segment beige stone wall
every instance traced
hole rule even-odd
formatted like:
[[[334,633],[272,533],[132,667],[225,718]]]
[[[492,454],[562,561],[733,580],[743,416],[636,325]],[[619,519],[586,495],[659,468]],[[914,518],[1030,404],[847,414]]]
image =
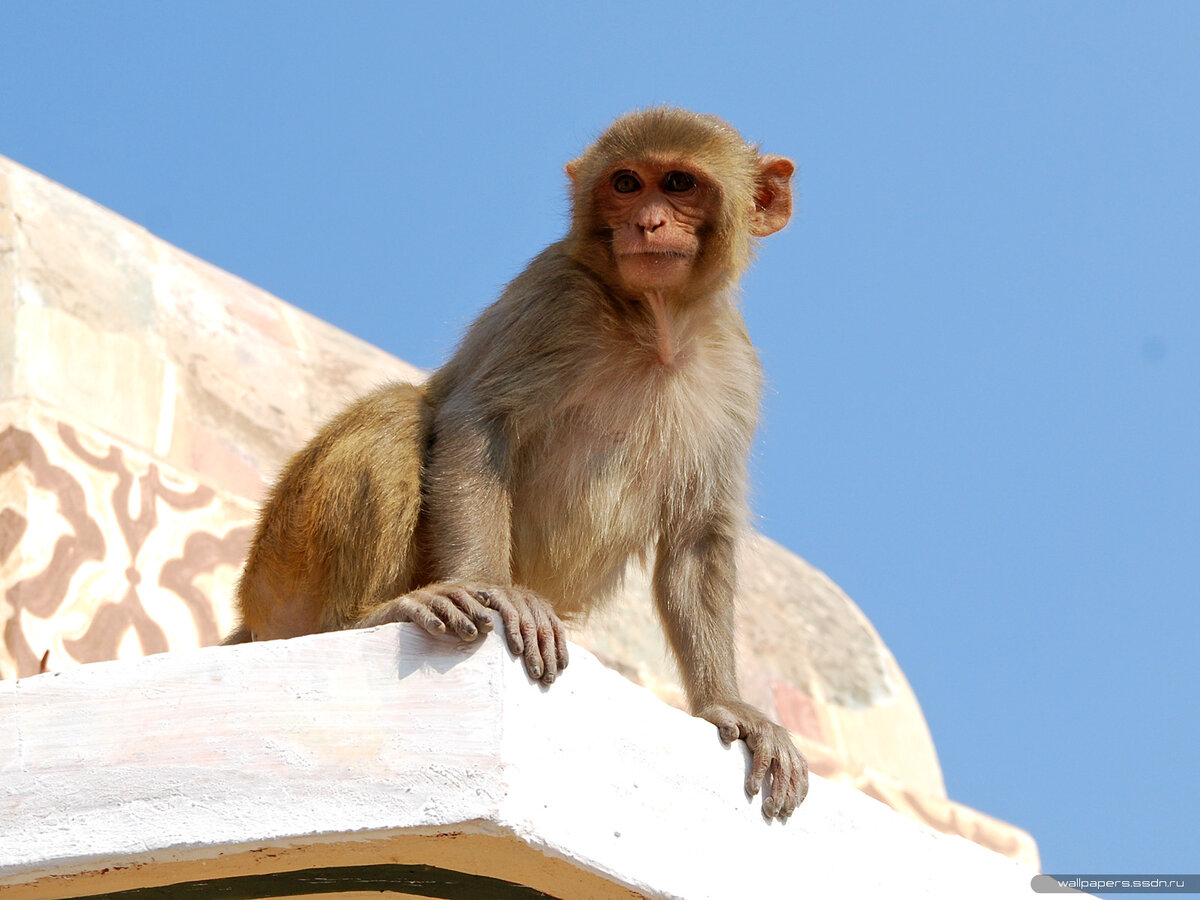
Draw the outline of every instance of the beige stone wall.
[[[339,405],[387,379],[421,377],[416,369],[157,239],[138,226],[0,157],[0,589],[0,677],[18,677],[81,663],[211,644],[231,625],[230,595],[264,487],[279,465]]]
[[[184,473],[241,496],[258,499],[264,479],[337,407],[384,380],[419,376],[415,368],[166,243],[107,210],[5,159],[0,158],[0,399],[24,398],[53,409],[65,420],[94,427]]]

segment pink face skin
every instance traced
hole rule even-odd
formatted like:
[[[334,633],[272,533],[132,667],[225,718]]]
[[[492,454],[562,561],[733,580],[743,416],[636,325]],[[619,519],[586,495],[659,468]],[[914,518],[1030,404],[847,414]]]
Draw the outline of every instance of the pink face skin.
[[[621,280],[632,292],[673,292],[686,286],[700,249],[699,232],[708,214],[709,192],[698,174],[678,163],[651,164],[640,162],[621,165],[599,188],[597,202],[604,220],[612,230],[612,251]]]

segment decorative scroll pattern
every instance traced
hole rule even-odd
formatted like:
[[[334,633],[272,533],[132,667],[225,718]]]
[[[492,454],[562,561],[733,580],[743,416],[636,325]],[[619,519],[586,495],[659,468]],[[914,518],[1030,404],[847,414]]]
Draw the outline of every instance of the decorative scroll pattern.
[[[162,471],[161,467],[135,451],[94,435],[88,437],[66,423],[33,423],[26,429],[12,425],[0,431],[0,620],[4,635],[0,677],[21,677],[71,665],[217,643],[228,622],[229,597],[252,531],[252,510],[247,503]]]

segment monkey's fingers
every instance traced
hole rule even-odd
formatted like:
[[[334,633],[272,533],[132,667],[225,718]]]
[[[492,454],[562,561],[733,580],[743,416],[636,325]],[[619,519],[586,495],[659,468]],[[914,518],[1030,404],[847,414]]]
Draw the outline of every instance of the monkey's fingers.
[[[786,731],[773,727],[755,740],[752,776],[757,775],[761,786],[763,777],[769,771],[772,784],[763,801],[763,812],[766,817],[788,818],[807,794],[808,784],[807,760],[795,747]],[[747,790],[752,794],[748,778]],[[761,769],[763,761],[767,766]]]
[[[493,622],[489,609],[479,602],[469,588],[459,586],[448,590],[446,594],[447,599],[452,602],[458,611],[470,621],[478,631],[489,633],[493,627]]]
[[[437,636],[445,635],[448,630],[462,640],[471,641],[477,637],[478,629],[470,616],[464,613],[452,598],[453,587],[434,586],[411,592],[376,607],[357,620],[354,627],[369,627],[394,622],[410,622]]]
[[[552,614],[550,618],[556,653],[557,668],[560,671],[566,668],[569,662],[567,643],[567,639],[565,629],[561,621],[557,616]]]
[[[542,672],[541,680],[547,684],[553,683],[560,671],[568,664],[567,642],[565,630],[561,621],[551,605],[545,598],[533,591],[521,590],[520,595],[528,620],[534,623],[535,640],[526,642],[526,651],[528,655],[530,643],[535,643],[539,654]]]
[[[791,768],[790,777],[783,805],[780,811],[781,817],[788,818],[793,814],[796,808],[807,796],[809,785],[808,763],[805,756],[797,751],[793,766]]]
[[[496,611],[500,614],[502,623],[510,650],[515,656],[522,656],[525,648],[521,630],[521,617],[519,611],[500,589],[475,589],[472,593],[485,607]]]
[[[547,684],[553,683],[560,671],[567,663],[565,631],[560,621],[549,606],[538,600],[531,603],[533,615],[536,620],[537,645],[541,659],[543,671],[542,681]]]
[[[383,621],[410,622],[418,625],[430,633],[436,635],[445,634],[446,624],[431,610],[428,602],[430,597],[422,596],[425,592],[415,592],[394,600],[377,614],[372,616],[370,624],[378,624]]]
[[[791,783],[791,775],[790,770],[786,776],[783,770],[790,769],[780,757],[773,758],[770,765],[771,781],[771,787],[763,802],[763,814],[769,818],[783,817],[782,811],[787,800],[787,796]]]
[[[538,621],[536,612],[526,604],[520,619],[520,627],[524,648],[524,661],[526,669],[530,677],[536,680],[541,680],[546,677],[548,683],[552,682],[556,676],[556,669],[552,674],[544,664],[541,634],[543,629]]]
[[[712,706],[701,711],[697,714],[712,723],[717,728],[721,740],[727,745],[744,736],[740,721],[731,710],[722,706]]]
[[[565,629],[549,602],[535,592],[523,589],[513,589],[519,597],[523,613],[522,631],[525,642],[525,653],[527,668],[531,676],[548,685],[555,681],[560,671],[566,667],[568,660]]]
[[[745,788],[748,796],[756,796],[762,787],[765,777],[775,760],[768,742],[755,735],[751,734],[746,737],[746,742],[752,753],[751,765],[747,776]],[[770,796],[764,798],[764,810],[770,801]]]
[[[450,595],[438,592],[430,591],[430,597],[428,601],[430,610],[445,626],[450,631],[462,640],[467,641],[474,641],[478,635],[478,629],[467,614],[455,603]]]
[[[534,591],[518,587],[486,587],[470,591],[481,604],[499,612],[512,654],[521,657],[530,677],[548,684],[553,683],[567,663],[566,634],[561,622],[548,602]]]

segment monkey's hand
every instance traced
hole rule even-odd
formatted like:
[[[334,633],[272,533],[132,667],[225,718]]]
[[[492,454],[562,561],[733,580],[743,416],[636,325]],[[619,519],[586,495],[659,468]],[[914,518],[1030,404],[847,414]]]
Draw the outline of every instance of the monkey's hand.
[[[538,594],[525,588],[457,583],[436,583],[413,591],[380,605],[357,620],[353,627],[363,628],[393,622],[412,622],[434,635],[452,634],[464,641],[474,641],[480,632],[489,632],[494,627],[489,609],[499,612],[511,651],[522,658],[529,676],[546,684],[552,683],[568,663],[566,635],[562,623],[548,602]]]
[[[356,621],[353,627],[364,628],[394,622],[411,622],[420,626],[430,633],[436,635],[451,633],[463,641],[474,641],[480,631],[489,632],[493,626],[491,615],[472,589],[461,584],[439,583],[418,589],[375,607]]]
[[[517,586],[503,587],[495,586],[477,587],[472,585],[468,588],[484,606],[499,612],[511,652],[523,659],[526,670],[530,677],[548,685],[554,682],[557,676],[569,663],[565,631],[561,621],[547,600],[534,591]]]
[[[733,700],[710,705],[698,711],[697,715],[713,723],[718,729],[721,739],[728,744],[740,738],[744,740],[751,751],[752,759],[745,787],[748,796],[755,796],[763,786],[766,775],[770,773],[770,789],[764,793],[763,812],[767,818],[777,817],[787,819],[804,799],[808,790],[808,765],[804,756],[795,746],[788,731],[772,721],[756,708],[739,700]]]

